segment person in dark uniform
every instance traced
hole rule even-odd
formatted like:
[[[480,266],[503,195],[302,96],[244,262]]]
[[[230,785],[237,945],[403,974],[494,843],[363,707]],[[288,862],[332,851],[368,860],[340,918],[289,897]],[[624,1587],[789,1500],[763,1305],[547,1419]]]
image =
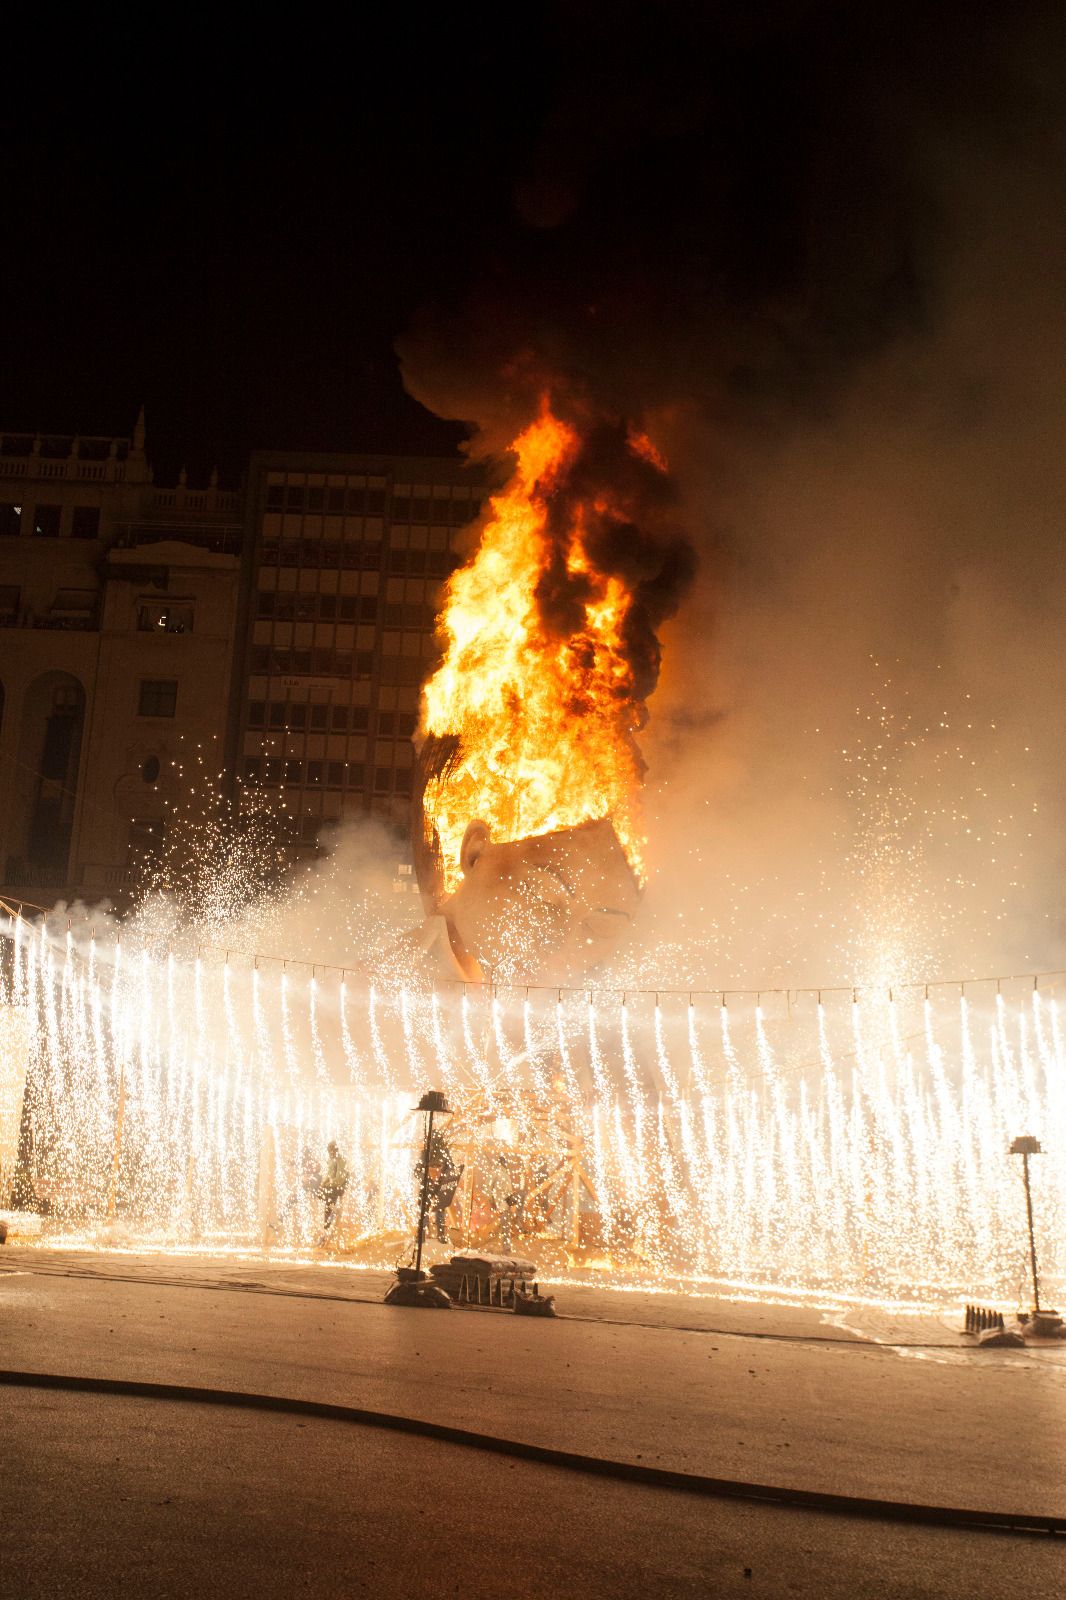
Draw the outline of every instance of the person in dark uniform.
[[[427,1208],[433,1212],[437,1239],[443,1243],[448,1243],[446,1213],[454,1198],[465,1167],[456,1167],[447,1140],[439,1130],[435,1129],[432,1135],[429,1157],[429,1180],[427,1188]],[[420,1158],[415,1167],[416,1191],[420,1194],[424,1171],[423,1162]]]

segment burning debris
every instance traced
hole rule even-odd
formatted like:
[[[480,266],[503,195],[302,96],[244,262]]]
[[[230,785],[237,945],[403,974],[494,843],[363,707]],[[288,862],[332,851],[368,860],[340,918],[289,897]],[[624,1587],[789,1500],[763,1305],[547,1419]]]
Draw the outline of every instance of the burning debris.
[[[497,862],[505,876],[537,874],[555,880],[548,910],[564,912],[584,863],[595,860],[597,883],[611,882],[615,899],[632,900],[645,878],[645,841],[640,807],[644,765],[637,739],[660,668],[659,625],[673,613],[694,572],[694,553],[674,519],[673,493],[665,462],[648,437],[612,423],[562,419],[544,399],[539,416],[514,442],[517,471],[492,504],[477,549],[449,584],[439,622],[445,658],[423,691],[420,761],[421,812],[415,823],[419,879],[428,912],[443,910],[488,846],[544,845]],[[588,914],[601,914],[599,928],[585,928],[585,944],[597,949],[613,916],[628,919],[629,905],[615,906],[591,883]],[[492,937],[477,939],[469,955],[498,960],[503,953]],[[539,949],[561,941],[542,928]],[[612,860],[610,834],[624,863]]]

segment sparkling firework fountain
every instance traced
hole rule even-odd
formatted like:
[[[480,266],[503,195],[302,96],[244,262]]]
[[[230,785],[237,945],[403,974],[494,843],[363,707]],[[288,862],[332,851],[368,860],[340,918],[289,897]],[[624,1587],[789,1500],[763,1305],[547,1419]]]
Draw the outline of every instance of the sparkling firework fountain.
[[[499,1244],[499,1217],[490,1197],[493,1168],[505,1157],[515,1239],[550,1267],[611,1265],[638,1280],[690,1279],[882,1299],[941,1300],[950,1295],[1024,1296],[1028,1260],[1005,1128],[1032,1128],[1050,1153],[1034,1203],[1048,1282],[1062,1281],[1066,1063],[1058,1002],[1032,986],[1026,999],[985,992],[798,994],[761,997],[413,987],[383,996],[353,976],[207,952],[190,960],[93,938],[59,938],[18,919],[13,922],[3,1044],[8,1061],[27,1050],[33,1184],[66,1231],[83,1233],[117,1215],[141,1241],[256,1247],[294,1189],[301,1157],[335,1137],[348,1154],[353,1174],[341,1241],[360,1258],[383,1263],[413,1220],[412,1168],[420,1130],[410,1108],[431,1077],[461,1109],[451,1139],[468,1175],[453,1212],[456,1239]],[[302,1210],[286,1220],[284,1240],[307,1243],[311,1221]]]
[[[448,1215],[453,1243],[517,1247],[550,1270],[607,1268],[636,1282],[683,1281],[884,1301],[1026,1296],[1027,1244],[1019,1229],[1019,1178],[1007,1152],[1014,1133],[1033,1133],[1047,1151],[1034,1201],[1042,1267],[1052,1287],[1066,1272],[1066,1063],[1054,984],[985,983],[750,995],[620,988],[603,970],[640,898],[644,875],[638,734],[659,664],[654,630],[676,601],[689,556],[670,526],[663,464],[643,437],[617,429],[589,437],[545,411],[517,443],[517,475],[496,500],[474,556],[451,580],[442,616],[444,661],[424,692],[417,862],[428,920],[371,973],[210,948],[179,927],[142,919],[136,931],[5,919],[0,1079],[26,1086],[19,1141],[0,1142],[0,1181],[50,1209],[55,1227],[96,1239],[118,1224],[138,1240],[216,1247],[307,1247],[317,1228],[300,1172],[336,1138],[352,1174],[335,1249],[386,1266],[413,1229],[419,1122],[411,1109],[431,1082],[457,1110],[448,1136],[463,1177]]]

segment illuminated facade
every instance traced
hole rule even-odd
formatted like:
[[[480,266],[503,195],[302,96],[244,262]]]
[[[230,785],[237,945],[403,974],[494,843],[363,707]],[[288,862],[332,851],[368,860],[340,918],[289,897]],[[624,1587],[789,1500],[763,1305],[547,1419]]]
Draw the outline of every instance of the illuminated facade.
[[[0,894],[37,905],[65,898],[125,900],[136,887],[143,858],[160,850],[170,805],[182,806],[197,757],[225,790],[260,789],[298,854],[312,853],[325,830],[351,815],[376,814],[395,829],[398,862],[405,861],[419,688],[430,664],[440,586],[455,564],[458,537],[480,512],[484,477],[459,460],[255,453],[242,492],[205,488],[155,486],[146,456],[143,416],[129,439],[0,435]]]
[[[442,459],[264,453],[253,455],[249,470],[245,648],[234,709],[233,758],[239,784],[278,795],[302,849],[309,852],[327,829],[352,815],[376,814],[396,829],[398,858],[405,857],[412,783],[412,743],[420,686],[432,663],[434,622],[443,581],[455,566],[457,539],[479,513],[485,478],[465,463]]]
[[[87,438],[0,433],[0,883],[6,896],[46,905],[61,897],[122,899],[132,885],[139,856],[158,842],[178,765],[196,745],[222,752],[239,595],[242,496],[210,486],[157,488],[146,458],[143,415],[130,438]]]

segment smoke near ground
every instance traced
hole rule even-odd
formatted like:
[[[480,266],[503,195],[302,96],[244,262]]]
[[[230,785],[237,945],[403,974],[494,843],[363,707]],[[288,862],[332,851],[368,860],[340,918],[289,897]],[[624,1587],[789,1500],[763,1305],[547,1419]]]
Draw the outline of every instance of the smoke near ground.
[[[625,7],[611,30],[577,7],[552,113],[526,171],[516,176],[514,229],[486,252],[483,276],[447,306],[426,307],[400,347],[410,391],[437,412],[476,424],[474,450],[495,451],[523,424],[543,375],[606,415],[634,418],[667,453],[701,563],[696,592],[663,631],[663,669],[645,736],[652,878],[635,972],[659,979],[664,960],[682,983],[838,983],[1048,969],[1066,961],[1061,901],[1065,586],[1062,570],[1066,341],[1058,295],[1065,263],[1063,25],[1038,7],[864,16],[835,6],[790,5],[733,16],[667,6],[657,26]]]

